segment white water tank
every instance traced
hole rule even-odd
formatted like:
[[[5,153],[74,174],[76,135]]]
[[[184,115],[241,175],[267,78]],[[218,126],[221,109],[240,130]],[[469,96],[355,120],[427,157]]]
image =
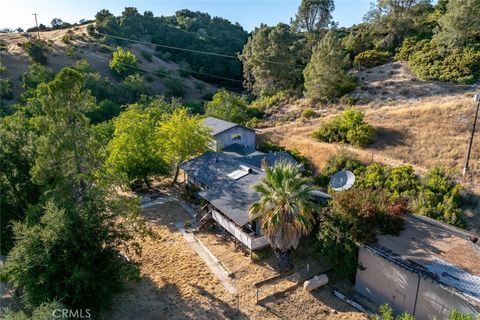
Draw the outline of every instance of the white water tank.
[[[309,292],[327,284],[329,280],[327,275],[326,274],[322,274],[317,276],[316,276],[304,282],[304,290]]]

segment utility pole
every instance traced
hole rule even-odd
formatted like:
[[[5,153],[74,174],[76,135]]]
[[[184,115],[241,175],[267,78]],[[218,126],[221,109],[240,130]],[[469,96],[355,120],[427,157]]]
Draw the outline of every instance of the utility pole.
[[[38,14],[37,13],[33,13],[34,17],[35,15],[35,20],[37,31],[37,36],[39,40],[40,38],[40,36],[38,22],[37,18]]]
[[[474,120],[470,137],[467,149],[467,151],[463,172],[463,173],[464,178],[468,170],[468,166],[470,157],[473,140],[476,127],[476,124],[480,107],[480,92],[475,94],[474,99],[475,104],[476,102],[476,110]]]

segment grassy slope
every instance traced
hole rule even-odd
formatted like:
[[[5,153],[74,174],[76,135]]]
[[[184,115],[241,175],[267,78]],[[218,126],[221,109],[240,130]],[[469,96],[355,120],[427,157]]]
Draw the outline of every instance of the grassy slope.
[[[84,59],[88,61],[92,70],[99,73],[103,76],[107,76],[116,81],[109,72],[108,65],[111,54],[98,51],[100,47],[92,38],[87,35],[86,30],[87,24],[76,28],[71,28],[78,38],[69,45],[64,44],[61,40],[62,36],[70,29],[64,29],[45,32],[40,32],[41,39],[46,40],[50,45],[50,49],[48,53],[48,67],[57,72],[62,68],[70,65],[80,59]],[[184,78],[178,77],[177,72],[180,66],[172,62],[166,62],[153,55],[151,62],[142,57],[141,52],[145,51],[153,54],[155,52],[154,48],[144,45],[135,43],[125,45],[140,59],[139,68],[149,71],[149,75],[153,77],[153,81],[147,84],[161,94],[165,89],[165,79],[154,75],[154,72],[160,69],[166,70],[170,72],[184,83],[186,92],[184,100],[189,100],[200,99],[205,93],[216,91],[215,87],[200,80],[190,77]],[[14,93],[16,97],[21,91],[21,82],[20,77],[28,68],[30,62],[23,50],[17,44],[27,41],[29,36],[33,38],[37,34],[22,34],[14,33],[10,34],[0,34],[0,40],[5,40],[8,44],[8,51],[0,51],[0,60],[7,69],[1,76],[10,79],[13,83]],[[74,46],[78,48],[77,53],[72,57],[67,56],[66,52],[67,46]],[[7,103],[13,103],[13,101],[4,101]]]
[[[480,195],[480,141],[479,130],[477,130],[471,155],[469,176],[464,180],[461,176],[467,145],[475,111],[472,99],[473,89],[468,86],[461,86],[429,81],[422,81],[413,76],[404,63],[394,63],[371,69],[359,74],[359,88],[353,94],[360,99],[357,107],[365,112],[367,121],[377,128],[377,134],[374,143],[367,148],[360,149],[345,145],[322,143],[312,138],[311,133],[323,122],[346,107],[341,105],[323,106],[316,106],[302,99],[295,104],[301,109],[300,105],[310,105],[322,116],[310,121],[300,119],[261,130],[261,139],[269,139],[287,147],[298,150],[312,161],[315,167],[320,170],[330,157],[342,149],[347,149],[355,153],[364,161],[368,163],[372,161],[392,165],[411,164],[420,175],[433,166],[442,166],[454,169],[459,179],[473,194]],[[474,207],[465,209],[470,221],[470,227],[480,233],[480,203]],[[296,109],[290,105],[276,112],[281,117],[285,115],[285,108]],[[388,71],[394,70],[394,74]]]

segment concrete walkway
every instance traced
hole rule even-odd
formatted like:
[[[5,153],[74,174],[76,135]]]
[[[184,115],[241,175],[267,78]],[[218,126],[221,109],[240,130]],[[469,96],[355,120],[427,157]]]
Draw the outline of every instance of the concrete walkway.
[[[201,242],[197,240],[193,233],[186,232],[183,226],[183,223],[179,222],[175,224],[177,228],[182,234],[187,242],[195,251],[205,263],[216,277],[220,280],[228,292],[236,296],[237,294],[237,289],[233,285],[226,271],[221,266],[219,261]]]

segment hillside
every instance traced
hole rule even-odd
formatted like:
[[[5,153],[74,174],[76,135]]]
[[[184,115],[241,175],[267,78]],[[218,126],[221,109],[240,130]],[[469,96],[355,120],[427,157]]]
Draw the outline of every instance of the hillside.
[[[468,179],[462,180],[460,173],[463,167],[466,148],[475,110],[473,106],[471,93],[424,97],[410,101],[396,101],[388,105],[380,107],[373,105],[361,106],[357,107],[365,111],[366,121],[376,128],[377,134],[373,144],[364,149],[355,148],[347,145],[325,143],[315,140],[311,135],[314,130],[331,115],[325,116],[308,121],[302,119],[286,124],[260,130],[262,138],[270,140],[292,149],[296,149],[311,160],[317,170],[321,170],[329,158],[344,148],[358,155],[360,159],[368,163],[375,162],[391,165],[412,164],[417,172],[421,174],[433,166],[442,166],[454,169],[458,177],[470,191],[480,195],[480,143],[478,139],[474,141],[470,163],[470,173]],[[471,226],[479,232],[480,226],[478,215],[473,215],[480,210],[479,206],[467,212],[467,216],[475,218]],[[327,112],[334,114],[339,110],[331,108]]]
[[[48,59],[46,66],[57,72],[62,68],[68,66],[81,59],[87,60],[93,72],[97,72],[115,82],[120,82],[117,78],[113,77],[109,70],[108,64],[111,57],[110,49],[89,36],[86,31],[87,25],[83,26],[44,32],[40,32],[40,38],[49,44],[49,49],[46,55]],[[125,43],[122,47],[127,48],[135,54],[139,60],[139,68],[148,72],[143,73],[148,85],[157,93],[161,94],[165,91],[166,75],[176,78],[182,82],[185,90],[184,101],[199,100],[206,94],[216,91],[216,87],[203,81],[190,76],[181,77],[178,72],[181,68],[179,64],[169,61],[165,61],[155,56],[155,50],[147,45],[135,43]],[[7,78],[12,81],[14,96],[13,100],[3,100],[7,104],[12,104],[21,92],[21,75],[29,68],[30,60],[23,49],[19,46],[34,37],[36,33],[12,33],[8,34],[0,34],[0,41],[6,42],[6,50],[0,51],[0,60],[7,70],[2,74],[2,78]],[[70,29],[73,33],[72,39],[69,44],[62,43],[62,38]],[[69,56],[67,52],[67,48],[75,48],[75,53]],[[147,60],[144,56],[151,56],[151,61]],[[156,72],[160,71],[160,75]]]

